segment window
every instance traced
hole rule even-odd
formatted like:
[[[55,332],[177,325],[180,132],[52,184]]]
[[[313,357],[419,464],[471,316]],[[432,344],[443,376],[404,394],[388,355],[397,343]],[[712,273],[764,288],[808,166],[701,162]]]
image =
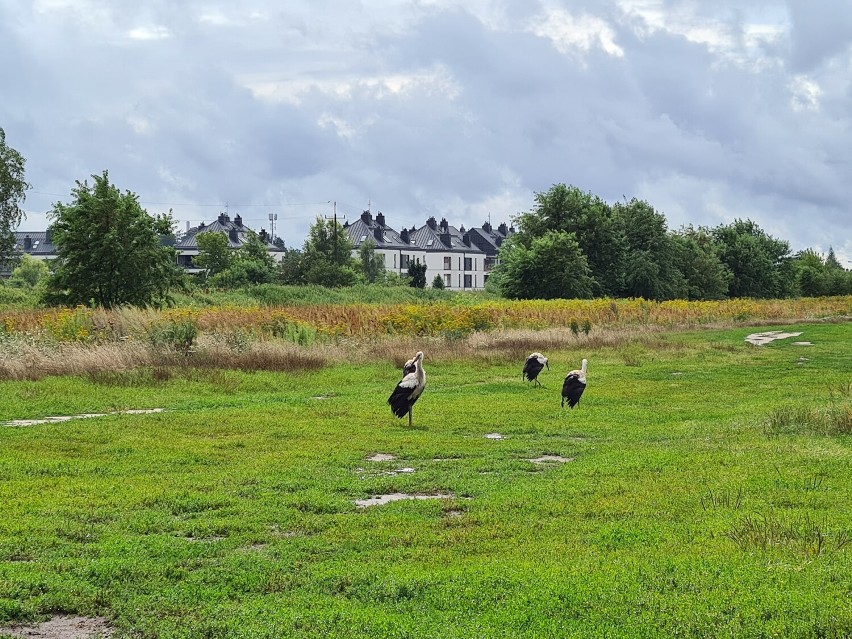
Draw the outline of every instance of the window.
[[[410,257],[409,255],[403,254],[401,255],[400,264],[400,268],[405,269],[409,268]]]
[[[367,238],[367,235],[365,234],[360,237],[360,242],[364,242]]]
[[[464,287],[467,288],[472,288],[472,276],[470,275],[464,275]]]
[[[428,248],[434,245],[434,239],[429,239],[426,244]]]
[[[444,275],[445,285],[448,289],[452,287],[452,281],[451,274],[449,273],[445,273]]]
[[[472,262],[473,262],[472,258],[464,258],[464,270],[468,271],[472,270]]]
[[[445,256],[443,260],[444,264],[444,269],[447,270],[451,270],[452,266],[451,265],[451,257],[449,256]]]

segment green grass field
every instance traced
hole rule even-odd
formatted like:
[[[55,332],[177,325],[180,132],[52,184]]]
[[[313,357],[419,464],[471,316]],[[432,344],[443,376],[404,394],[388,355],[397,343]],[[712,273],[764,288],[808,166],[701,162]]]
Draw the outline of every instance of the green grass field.
[[[324,637],[356,638],[623,637],[852,637],[852,323],[668,332],[624,346],[552,353],[538,389],[521,381],[521,362],[433,361],[425,342],[427,389],[414,410],[414,429],[392,416],[385,402],[400,374],[386,363],[336,365],[301,374],[190,370],[165,376],[142,370],[91,378],[68,377],[0,383],[0,420],[150,408],[166,409],[159,414],[117,415],[24,427],[0,427],[0,627],[63,613],[107,616],[119,637]],[[561,378],[589,358],[588,388],[577,410],[560,409]],[[792,338],[756,348],[743,342],[747,333],[771,328],[798,330],[814,346],[796,346]],[[397,492],[446,498],[402,501],[360,509],[354,501]],[[530,459],[556,454],[572,461],[535,464]],[[396,456],[392,461],[367,461],[375,452]]]

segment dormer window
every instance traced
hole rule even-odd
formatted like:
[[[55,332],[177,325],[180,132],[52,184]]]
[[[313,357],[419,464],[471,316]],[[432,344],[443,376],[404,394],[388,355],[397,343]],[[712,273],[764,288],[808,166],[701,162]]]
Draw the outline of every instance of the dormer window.
[[[365,235],[362,235],[360,239],[360,242],[364,242],[367,238],[367,237],[366,233]]]

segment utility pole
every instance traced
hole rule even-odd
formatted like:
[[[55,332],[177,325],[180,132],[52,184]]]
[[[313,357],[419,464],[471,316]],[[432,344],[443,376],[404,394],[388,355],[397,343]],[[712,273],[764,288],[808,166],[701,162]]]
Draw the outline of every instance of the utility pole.
[[[324,216],[325,220],[331,219],[333,220],[334,230],[334,237],[333,254],[334,264],[337,265],[339,264],[338,259],[338,227],[336,211],[336,200],[333,203],[333,215],[330,219],[328,216]]]
[[[271,238],[274,242],[276,236],[275,234],[275,230],[277,219],[277,213],[273,214],[271,212],[268,216],[270,223]]]

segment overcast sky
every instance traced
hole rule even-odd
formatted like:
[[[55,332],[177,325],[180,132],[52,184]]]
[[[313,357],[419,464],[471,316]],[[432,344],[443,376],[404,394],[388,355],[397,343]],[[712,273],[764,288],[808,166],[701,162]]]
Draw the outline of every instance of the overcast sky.
[[[395,228],[422,224],[432,214],[457,226],[480,226],[489,216],[495,225],[533,207],[535,194],[563,182],[611,201],[642,198],[666,216],[671,229],[687,224],[712,226],[748,217],[796,250],[811,247],[825,253],[831,245],[847,269],[852,261],[852,0],[714,0],[710,1],[628,0],[287,0],[181,0],[0,0],[0,122],[10,145],[26,157],[27,217],[20,230],[43,230],[54,202],[69,202],[76,182],[108,169],[113,184],[136,193],[149,214],[171,211],[182,229],[223,213],[240,214],[252,229],[269,228],[268,214],[278,214],[276,233],[290,246],[301,247],[310,224],[321,214],[354,220],[368,206]]]

